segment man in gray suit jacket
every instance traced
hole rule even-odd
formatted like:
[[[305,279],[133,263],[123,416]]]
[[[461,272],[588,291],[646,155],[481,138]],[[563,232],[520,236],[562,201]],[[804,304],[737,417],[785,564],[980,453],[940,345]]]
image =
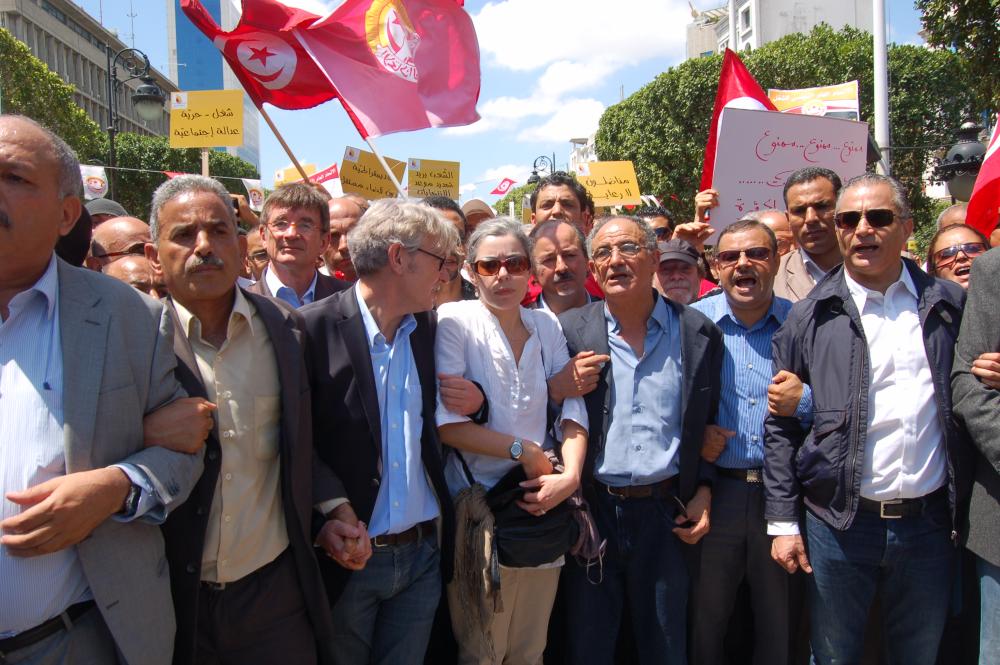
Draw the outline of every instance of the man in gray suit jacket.
[[[956,349],[952,379],[954,413],[965,426],[977,452],[968,525],[964,532],[966,548],[976,554],[981,593],[980,663],[1000,663],[1000,499],[1000,398],[1000,391],[985,384],[980,378],[989,373],[982,369],[990,363],[980,355],[1000,351],[1000,297],[996,289],[996,277],[1000,272],[1000,249],[995,248],[978,258],[973,264],[966,305]]]
[[[156,446],[143,448],[143,416],[184,394],[174,377],[170,322],[162,306],[116,280],[64,264],[52,252],[58,238],[69,231],[80,214],[82,190],[76,156],[64,142],[28,118],[0,115],[0,455],[3,459],[0,487],[7,499],[0,507],[0,658],[13,662],[169,664],[175,628],[163,542],[157,523],[186,498],[202,469],[201,458]]]

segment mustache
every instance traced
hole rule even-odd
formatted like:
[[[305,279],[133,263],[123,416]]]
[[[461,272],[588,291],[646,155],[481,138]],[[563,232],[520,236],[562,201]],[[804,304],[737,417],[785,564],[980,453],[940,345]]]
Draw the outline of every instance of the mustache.
[[[557,272],[553,277],[553,283],[556,284],[569,281],[573,281],[575,279],[575,275],[572,271],[566,270],[567,271]]]
[[[209,266],[223,268],[225,264],[222,259],[214,255],[204,256],[193,255],[185,262],[185,270],[188,271],[205,266]]]

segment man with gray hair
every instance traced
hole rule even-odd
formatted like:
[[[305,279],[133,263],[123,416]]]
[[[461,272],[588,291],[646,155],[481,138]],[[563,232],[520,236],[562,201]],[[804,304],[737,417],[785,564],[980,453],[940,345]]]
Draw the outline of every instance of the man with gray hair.
[[[236,287],[241,261],[235,216],[228,193],[216,180],[188,174],[163,183],[153,196],[152,213],[154,240],[149,252],[151,262],[163,275],[171,295],[167,305],[176,327],[174,350],[178,359],[177,376],[189,394],[217,403],[216,423],[206,443],[205,469],[188,502],[171,515],[164,528],[178,628],[173,665],[223,663],[316,665],[318,649],[325,662],[331,649],[329,608],[313,552],[311,532],[313,505],[324,515],[337,506],[327,501],[343,494],[343,487],[324,465],[316,463],[311,437],[311,404],[308,393],[299,318],[289,305]],[[361,534],[354,526],[331,524],[330,529],[353,538]]]
[[[967,434],[953,419],[950,379],[965,295],[959,285],[931,277],[900,255],[914,226],[903,187],[890,177],[868,174],[854,178],[842,189],[830,218],[844,263],[824,276],[807,296],[796,304],[772,340],[774,372],[789,371],[812,388],[814,417],[811,426],[793,416],[769,415],[765,423],[764,486],[772,558],[790,573],[802,568],[807,574],[813,658],[819,665],[860,662],[866,622],[877,588],[880,593],[889,662],[917,665],[935,663],[951,595],[961,508],[970,492],[971,450]],[[804,506],[807,545],[798,532]]]
[[[774,209],[752,211],[743,215],[739,221],[759,221],[772,230],[777,242],[777,254],[779,258],[784,256],[796,247],[795,239],[791,229],[787,214],[783,211]]]
[[[143,439],[143,416],[184,396],[173,374],[175,360],[171,349],[172,323],[162,304],[109,277],[63,263],[53,252],[58,238],[70,230],[80,215],[82,191],[78,161],[65,142],[27,117],[0,115],[0,397],[0,492],[7,499],[0,504],[0,657],[5,662],[170,664],[175,624],[159,523],[188,496],[202,470],[201,456],[176,452]]]
[[[313,440],[320,458],[330,466],[346,487],[332,516],[342,523],[360,528],[363,538],[341,539],[321,565],[333,605],[335,661],[338,665],[422,664],[444,580],[451,576],[454,515],[444,478],[440,444],[434,418],[437,391],[434,358],[435,319],[431,313],[435,292],[449,278],[444,264],[458,240],[456,229],[434,210],[417,203],[387,199],[375,202],[348,235],[349,252],[359,279],[352,288],[303,308],[313,405]]]

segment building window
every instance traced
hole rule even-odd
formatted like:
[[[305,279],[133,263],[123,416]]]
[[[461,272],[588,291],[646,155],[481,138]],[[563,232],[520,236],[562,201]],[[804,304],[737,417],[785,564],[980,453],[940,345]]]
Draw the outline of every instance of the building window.
[[[748,5],[740,10],[739,19],[740,31],[745,32],[751,30],[751,21],[750,6]]]

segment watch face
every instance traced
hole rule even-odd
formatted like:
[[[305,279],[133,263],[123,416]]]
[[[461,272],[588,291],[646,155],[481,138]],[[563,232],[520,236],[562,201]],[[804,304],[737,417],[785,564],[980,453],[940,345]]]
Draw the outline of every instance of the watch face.
[[[510,448],[510,455],[512,459],[517,460],[522,455],[523,451],[523,447],[520,441],[515,441]]]

